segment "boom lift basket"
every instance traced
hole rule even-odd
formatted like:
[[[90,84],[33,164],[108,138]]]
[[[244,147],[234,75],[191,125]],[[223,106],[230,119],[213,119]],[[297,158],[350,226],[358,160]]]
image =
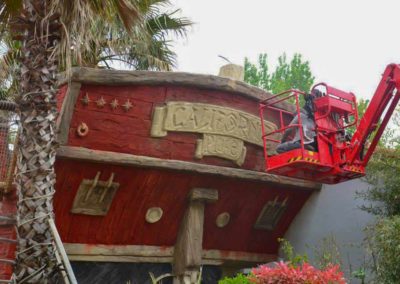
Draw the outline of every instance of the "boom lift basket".
[[[316,136],[314,140],[317,149],[312,149],[304,143],[304,136],[300,112],[299,97],[307,94],[297,90],[291,90],[278,94],[260,102],[260,113],[262,129],[262,137],[264,145],[265,168],[268,173],[309,180],[322,183],[333,184],[360,177],[365,175],[365,168],[400,100],[400,64],[389,64],[382,75],[381,80],[361,120],[358,119],[356,96],[350,92],[345,92],[322,83],[315,85],[307,99],[308,106],[313,107],[314,115]],[[300,148],[278,154],[269,146],[271,142],[280,143],[274,136],[278,133],[282,133],[291,128],[298,128]],[[264,117],[279,112],[280,124],[277,130],[265,133]],[[294,114],[280,108],[279,104],[294,98],[295,104],[295,110]],[[298,123],[290,125],[290,121],[287,117],[294,118],[297,114]],[[351,138],[346,132],[349,127],[353,127],[354,133]]]
[[[304,136],[300,112],[300,97],[307,95],[303,92],[292,89],[273,96],[260,102],[259,108],[262,127],[262,137],[264,146],[265,168],[268,173],[325,183],[332,184],[359,177],[364,175],[364,168],[358,166],[344,167],[346,162],[345,152],[350,145],[344,138],[346,128],[356,125],[358,118],[356,100],[354,94],[341,91],[322,83],[315,86],[313,90],[317,88],[324,88],[326,91],[317,97],[312,95],[315,120],[316,126],[315,130],[316,136],[314,145],[304,144]],[[290,128],[298,128],[300,139],[300,148],[277,154],[273,148],[268,146],[271,142],[280,143],[281,141],[271,138],[278,133],[282,134]],[[264,119],[268,120],[268,115],[278,112],[279,116],[279,128],[270,132],[266,132],[264,125]],[[279,107],[279,103],[294,101],[296,110],[292,113]],[[289,125],[291,121],[296,115],[298,118],[298,123]]]

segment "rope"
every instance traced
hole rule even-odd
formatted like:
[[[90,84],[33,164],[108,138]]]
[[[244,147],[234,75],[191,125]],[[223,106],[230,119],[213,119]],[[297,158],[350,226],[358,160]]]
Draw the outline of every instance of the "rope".
[[[35,244],[19,252],[17,252],[17,255],[24,253],[27,251],[29,251],[29,250],[34,248],[38,246],[49,246],[54,244],[51,243],[39,243]]]
[[[55,193],[55,191],[53,191],[48,194],[34,197],[25,198],[20,200],[18,203],[19,204],[23,202],[33,200],[44,199],[50,197],[52,197]]]
[[[50,214],[47,214],[40,216],[30,219],[24,221],[20,223],[18,221],[17,225],[18,227],[23,226],[23,225],[33,221],[39,219],[52,216],[52,213],[48,213]]]

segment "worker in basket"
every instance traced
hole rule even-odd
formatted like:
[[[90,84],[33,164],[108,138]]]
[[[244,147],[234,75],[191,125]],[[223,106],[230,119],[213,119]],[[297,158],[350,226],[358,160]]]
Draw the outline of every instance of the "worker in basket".
[[[318,97],[322,95],[319,90],[313,89],[312,94],[308,94],[304,96],[305,100],[304,106],[300,110],[300,115],[302,124],[304,143],[304,148],[313,151],[317,151],[315,125],[314,115],[313,98]],[[299,130],[300,128],[296,126],[286,129],[282,137],[281,142],[276,148],[276,152],[280,154],[281,153],[296,149],[301,147],[300,135]],[[296,112],[293,119],[289,125],[298,124],[298,116]],[[291,137],[294,137],[289,141],[287,140]]]

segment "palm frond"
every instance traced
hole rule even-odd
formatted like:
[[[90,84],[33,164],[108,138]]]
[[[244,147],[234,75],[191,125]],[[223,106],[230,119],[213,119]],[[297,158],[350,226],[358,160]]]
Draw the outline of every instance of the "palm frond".
[[[20,43],[16,41],[11,40],[9,33],[5,33],[0,44],[0,88],[3,100],[6,99],[14,99],[17,93],[16,87],[17,83],[12,79],[15,77],[18,67],[18,60],[20,53]]]
[[[100,64],[111,66],[106,60],[119,60],[134,69],[170,70],[176,65],[176,54],[172,51],[169,40],[170,36],[185,37],[188,29],[193,24],[189,19],[177,16],[180,10],[167,11],[171,4],[169,0],[51,0],[52,8],[49,13],[58,13],[63,26],[63,35],[55,53],[60,55],[59,66],[62,71],[74,65],[96,67]],[[16,15],[22,4],[22,0],[6,0],[0,2],[0,30],[5,27],[2,23],[10,23],[11,16]]]
[[[171,4],[172,3],[168,0],[139,0],[138,2],[138,6],[140,10],[142,15],[146,15],[146,17],[152,17],[159,14],[163,13],[165,9],[167,9]]]
[[[116,60],[123,63],[129,67],[142,70],[172,70],[176,65],[176,55],[172,50],[171,43],[168,39],[172,36],[184,38],[187,35],[188,29],[193,23],[188,19],[183,17],[178,17],[179,10],[159,12],[166,9],[171,2],[162,0],[141,0],[138,7],[143,14],[143,23],[136,31],[138,36],[141,35],[140,40],[129,38],[123,29],[114,29],[112,40],[114,44],[111,49],[105,51],[101,61],[106,65],[103,59]]]
[[[175,36],[181,37],[185,37],[187,33],[187,28],[193,25],[192,21],[186,18],[182,17],[180,18],[175,16],[179,10],[168,13],[164,13],[153,18],[147,19],[146,24],[150,34],[153,36],[163,36],[167,35],[172,32],[173,32]]]
[[[4,0],[0,1],[0,40],[3,40],[4,34],[7,30],[11,22],[12,17],[18,13],[21,10],[22,6],[22,0]]]
[[[11,16],[15,15],[21,10],[22,6],[22,0],[4,0],[0,1],[0,19],[1,23],[7,23]]]
[[[65,63],[64,67],[70,66],[74,63],[80,65],[85,65],[85,57],[92,52],[96,52],[96,48],[101,46],[101,42],[106,35],[104,31],[117,23],[120,28],[128,31],[127,36],[131,37],[134,33],[137,24],[140,23],[140,16],[136,0],[53,0],[53,11],[60,11],[62,21],[64,28],[64,34],[60,43],[58,53],[63,56],[61,62]]]

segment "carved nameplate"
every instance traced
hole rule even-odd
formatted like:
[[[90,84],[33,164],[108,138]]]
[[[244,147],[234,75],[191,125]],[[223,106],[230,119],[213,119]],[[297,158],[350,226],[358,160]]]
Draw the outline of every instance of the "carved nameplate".
[[[182,102],[176,102],[168,102],[166,106],[156,107],[153,116],[151,132],[151,137],[162,137],[166,136],[168,131],[191,132],[204,134],[203,139],[199,139],[195,156],[198,158],[205,156],[216,156],[231,160],[241,166],[246,156],[246,149],[243,142],[249,143],[263,147],[262,135],[260,118],[256,116],[236,109],[209,104]],[[276,125],[268,121],[264,121],[264,126],[267,133],[276,130]],[[267,146],[271,149],[276,147],[276,143],[269,142]],[[277,134],[271,137],[279,141],[281,135]]]
[[[239,139],[231,137],[211,134],[204,134],[203,139],[197,140],[197,146],[195,156],[196,158],[200,159],[204,156],[215,156],[231,160],[240,166],[242,165],[245,159],[246,155],[246,148],[243,141]]]

